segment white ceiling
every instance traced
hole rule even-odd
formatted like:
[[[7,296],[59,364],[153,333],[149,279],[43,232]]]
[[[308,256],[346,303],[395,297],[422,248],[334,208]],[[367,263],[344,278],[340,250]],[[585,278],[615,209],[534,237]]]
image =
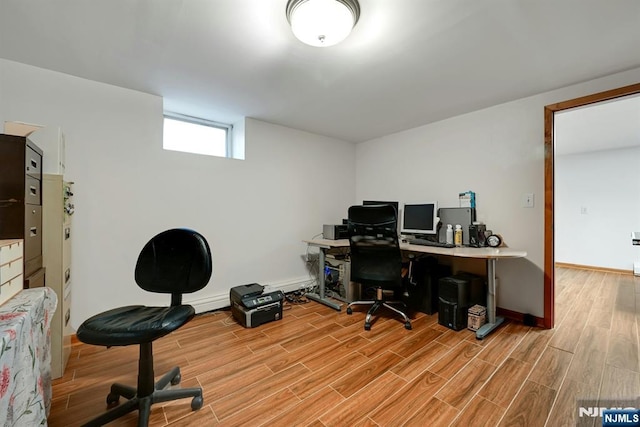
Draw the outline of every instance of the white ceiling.
[[[306,46],[294,38],[285,18],[285,0],[0,0],[0,57],[69,74],[163,96],[166,110],[222,121],[233,121],[245,116],[350,141],[362,141],[501,103],[640,66],[640,0],[361,0],[361,18],[349,38],[342,44],[324,49]]]

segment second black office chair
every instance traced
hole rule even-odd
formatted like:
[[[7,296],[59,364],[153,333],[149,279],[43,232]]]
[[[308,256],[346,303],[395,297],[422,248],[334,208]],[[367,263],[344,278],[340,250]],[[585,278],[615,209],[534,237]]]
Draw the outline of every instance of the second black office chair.
[[[85,343],[103,346],[118,346],[139,345],[138,379],[136,388],[116,383],[112,385],[106,400],[108,405],[117,404],[121,395],[129,400],[85,424],[89,426],[101,426],[134,410],[139,410],[138,427],[147,426],[152,403],[191,397],[191,410],[198,410],[203,406],[202,388],[178,389],[165,389],[169,384],[176,385],[182,380],[179,368],[175,367],[154,384],[154,376],[152,342],[181,327],[194,317],[195,311],[191,305],[182,303],[182,294],[195,292],[207,285],[212,273],[212,260],[209,245],[203,236],[193,230],[183,229],[171,229],[158,234],[146,244],[139,255],[135,269],[135,280],[139,287],[150,292],[171,294],[171,305],[159,307],[134,305],[116,308],[93,316],[82,323],[77,332],[78,339]]]
[[[351,281],[361,283],[363,288],[374,287],[377,295],[373,301],[355,301],[348,304],[347,314],[352,314],[352,306],[359,305],[371,305],[365,319],[364,330],[370,330],[372,316],[381,306],[389,309],[403,318],[406,329],[411,329],[411,323],[409,318],[405,313],[391,305],[398,302],[389,302],[384,299],[384,289],[398,290],[402,285],[402,260],[397,231],[397,213],[394,207],[390,205],[368,205],[366,206],[351,206],[348,211],[348,232],[350,245]]]

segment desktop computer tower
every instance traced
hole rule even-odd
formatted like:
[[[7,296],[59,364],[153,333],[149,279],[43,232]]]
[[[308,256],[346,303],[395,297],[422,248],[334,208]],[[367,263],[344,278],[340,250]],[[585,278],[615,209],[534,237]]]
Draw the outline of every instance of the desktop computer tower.
[[[349,260],[337,258],[333,255],[327,254],[325,261],[324,273],[325,285],[325,294],[330,297],[348,303],[361,299],[361,284],[350,281],[351,273],[351,264]]]
[[[438,323],[456,331],[467,327],[468,313],[468,308],[476,304],[486,306],[486,288],[483,279],[479,276],[468,273],[459,273],[455,275],[441,278],[438,282]]]
[[[406,293],[405,304],[410,308],[428,314],[433,314],[438,312],[438,283],[440,278],[451,275],[451,268],[446,265],[439,264],[436,257],[428,257],[415,259],[410,261],[408,274],[405,283]]]

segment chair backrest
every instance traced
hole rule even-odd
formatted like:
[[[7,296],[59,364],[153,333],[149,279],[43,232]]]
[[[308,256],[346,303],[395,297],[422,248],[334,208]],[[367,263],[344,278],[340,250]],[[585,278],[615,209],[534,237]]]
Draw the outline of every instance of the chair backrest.
[[[397,227],[397,213],[392,205],[368,205],[366,206],[351,206],[348,211],[348,231],[350,246],[351,274],[351,280],[366,285],[372,285],[386,287],[396,287],[401,285],[402,258],[398,240]]]
[[[195,292],[206,286],[212,274],[212,258],[210,248],[205,238],[197,232],[189,229],[171,229],[160,233],[151,239],[143,248],[138,258],[135,269],[135,280],[139,287],[149,292],[164,293],[172,294],[172,305],[180,305],[182,294]]]

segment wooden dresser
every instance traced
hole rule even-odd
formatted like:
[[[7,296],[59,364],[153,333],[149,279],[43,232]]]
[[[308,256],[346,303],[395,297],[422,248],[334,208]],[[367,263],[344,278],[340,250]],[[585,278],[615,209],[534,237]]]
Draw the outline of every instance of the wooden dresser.
[[[0,240],[0,305],[6,302],[23,288],[23,241],[18,239]]]
[[[24,288],[44,286],[45,276],[42,261],[42,151],[33,143],[25,137],[0,134],[0,168],[2,172],[0,176],[0,239],[22,239],[24,246]]]

